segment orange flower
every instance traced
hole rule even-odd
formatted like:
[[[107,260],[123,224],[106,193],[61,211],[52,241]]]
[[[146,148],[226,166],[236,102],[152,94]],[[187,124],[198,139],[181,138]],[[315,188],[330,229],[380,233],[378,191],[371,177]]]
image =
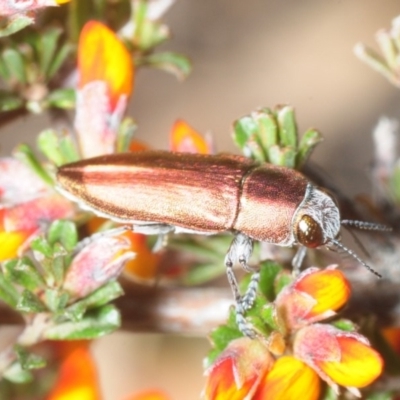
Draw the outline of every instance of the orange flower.
[[[400,354],[400,328],[396,327],[388,327],[381,330],[382,335],[388,343],[394,350],[397,354]]]
[[[337,390],[337,384],[344,386],[351,390],[353,388],[362,388],[372,383],[382,373],[383,367],[383,361],[381,357],[375,350],[371,348],[367,339],[358,333],[342,331],[330,325],[316,324],[303,328],[296,333],[293,351],[295,355],[309,365],[330,385]]]
[[[154,252],[149,247],[147,243],[147,236],[129,231],[123,234],[124,237],[128,238],[130,245],[130,250],[135,253],[135,257],[127,262],[125,265],[124,271],[127,275],[135,280],[142,281],[154,281],[158,272],[158,268],[161,258],[161,254],[158,252]]]
[[[60,368],[58,378],[55,385],[46,400],[100,400],[101,396],[99,386],[96,367],[88,347],[88,342],[79,341],[76,345],[70,345]]]
[[[78,52],[79,88],[77,92],[76,114],[74,123],[78,136],[81,152],[84,158],[105,154],[113,153],[115,149],[118,130],[127,105],[128,99],[131,93],[134,79],[134,69],[131,56],[125,46],[118,38],[115,33],[98,21],[89,21],[83,28],[79,39]]]
[[[336,314],[336,310],[343,306],[349,298],[350,294],[350,285],[343,273],[333,267],[328,267],[322,271],[316,268],[309,268],[299,275],[293,283],[289,285],[280,292],[275,302],[278,317],[283,321],[286,328],[290,330],[298,329],[302,326],[331,317]]]
[[[106,82],[108,89],[108,94],[110,101],[111,109],[114,109],[121,95],[129,97],[132,91],[134,79],[132,58],[125,46],[116,35],[116,34],[103,24],[96,21],[90,21],[86,23],[81,32],[78,47],[78,67],[80,75],[79,87],[82,88],[90,82],[99,81]]]
[[[208,154],[212,154],[212,144],[210,138],[207,137],[205,138],[195,130],[187,123],[183,120],[177,120],[174,124],[171,131],[170,138],[170,147],[171,151],[193,153]]]
[[[54,192],[48,187],[27,167],[18,160],[11,158],[0,159],[0,261],[16,257],[24,247],[32,236],[39,232],[44,225],[56,219],[72,217],[74,211],[74,207],[70,202]]]
[[[273,358],[268,351],[264,344],[257,340],[253,340],[247,337],[243,337],[230,342],[227,348],[222,352],[214,363],[206,372],[207,378],[206,387],[203,395],[205,400],[241,400],[245,398],[250,398],[257,388],[260,381],[273,365]]]
[[[284,356],[276,361],[271,370],[268,372],[260,383],[257,391],[251,400],[295,400],[299,399],[316,400],[319,398],[320,390],[320,381],[318,375],[308,366],[301,361],[291,356]]]
[[[147,390],[142,392],[131,395],[126,398],[123,399],[125,400],[170,400],[170,397],[165,394],[164,392],[156,390]]]

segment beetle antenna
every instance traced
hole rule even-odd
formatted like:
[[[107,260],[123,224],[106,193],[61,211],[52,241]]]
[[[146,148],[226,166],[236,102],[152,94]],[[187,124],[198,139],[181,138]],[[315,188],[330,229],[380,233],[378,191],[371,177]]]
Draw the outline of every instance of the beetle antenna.
[[[373,269],[362,260],[356,253],[349,249],[340,242],[334,239],[329,239],[329,242],[333,244],[340,249],[344,251],[354,258],[356,260],[364,267],[379,278],[383,278],[381,277],[383,276]]]
[[[392,228],[388,226],[381,224],[369,222],[353,220],[342,220],[340,224],[350,228],[354,228],[358,229],[363,230],[377,231],[388,232],[392,231]]]
[[[355,242],[364,254],[366,257],[370,258],[370,255],[366,248],[358,237],[353,230],[349,229],[349,227],[345,225],[344,227],[350,235],[351,235]]]

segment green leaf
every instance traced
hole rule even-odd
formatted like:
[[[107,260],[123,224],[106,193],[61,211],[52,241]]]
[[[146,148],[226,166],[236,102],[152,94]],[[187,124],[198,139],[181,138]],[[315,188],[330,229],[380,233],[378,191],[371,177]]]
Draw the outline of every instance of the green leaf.
[[[12,77],[14,77],[19,83],[24,84],[27,82],[25,66],[25,61],[22,55],[18,50],[8,47],[2,53],[2,57],[5,64]]]
[[[275,165],[284,166],[290,168],[294,168],[296,164],[296,150],[291,147],[284,147],[284,148],[277,146],[271,146],[269,150],[268,154],[270,162]]]
[[[40,38],[39,61],[39,66],[41,74],[43,78],[47,78],[51,63],[55,55],[57,48],[59,39],[62,32],[61,28],[55,27],[51,27],[42,32]]]
[[[294,279],[292,275],[288,272],[284,270],[282,270],[277,276],[275,279],[275,292],[277,296],[283,288],[292,283]]]
[[[281,146],[287,147],[297,148],[298,134],[296,122],[295,115],[293,107],[289,106],[282,106],[277,108],[277,117],[279,128],[279,138]]]
[[[262,148],[265,154],[268,154],[268,150],[270,147],[278,144],[278,125],[274,114],[271,110],[267,109],[262,109],[253,113],[253,119],[257,122],[258,128],[258,135],[260,142]]]
[[[0,38],[8,36],[13,34],[23,29],[34,22],[33,18],[26,15],[20,15],[22,14],[19,15],[12,18],[8,19],[8,24],[0,29]]]
[[[5,277],[1,272],[0,274],[0,299],[1,299],[10,306],[15,309],[17,305],[19,297],[19,293],[11,282],[5,278]]]
[[[47,311],[47,309],[43,302],[34,294],[28,290],[24,290],[21,295],[19,299],[18,303],[16,307],[17,310],[26,313],[37,313]]]
[[[17,355],[18,360],[23,370],[30,370],[42,368],[46,365],[46,360],[42,357],[29,352],[23,347],[19,345],[15,345],[14,349]]]
[[[24,258],[11,260],[4,263],[4,272],[5,276],[9,281],[14,282],[28,290],[33,291],[38,289],[44,286],[45,284],[44,280],[31,260],[27,257],[22,257]]]
[[[69,319],[76,321],[81,320],[84,314],[88,309],[102,306],[123,295],[123,290],[120,284],[116,281],[111,281],[101,287],[84,298],[68,307],[65,311],[64,315]]]
[[[24,100],[19,97],[18,95],[2,90],[0,90],[0,111],[10,111],[22,108],[24,104]]]
[[[260,312],[260,318],[262,319],[263,323],[267,325],[271,330],[278,330],[278,327],[276,319],[276,310],[274,306],[275,305],[270,303],[264,305]]]
[[[282,266],[271,260],[267,260],[260,263],[260,274],[259,289],[264,296],[270,301],[274,301],[276,296],[275,289],[275,280],[277,276],[282,270]]]
[[[47,72],[47,80],[51,80],[58,71],[63,65],[66,60],[70,57],[74,49],[76,47],[69,43],[65,43],[61,48],[55,55],[52,62],[49,67],[48,71]],[[63,108],[65,107],[61,107],[59,108]]]
[[[210,335],[210,339],[213,346],[221,352],[225,349],[228,344],[235,339],[243,336],[239,329],[230,327],[226,325],[222,325],[213,330]]]
[[[38,261],[41,261],[43,257],[49,258],[53,257],[53,250],[49,243],[48,244],[47,240],[42,237],[37,237],[31,242],[31,246],[32,250],[41,254],[42,256],[34,254],[36,259],[37,257]]]
[[[57,166],[62,165],[64,161],[61,151],[59,147],[59,138],[56,131],[52,129],[43,130],[39,135],[37,139],[37,145],[41,152],[51,161]]]
[[[342,319],[331,322],[332,326],[333,325],[337,328],[344,331],[349,332],[353,332],[357,331],[357,328],[354,322],[351,321],[346,319]]]
[[[188,58],[183,55],[177,53],[171,52],[163,52],[161,53],[155,53],[145,57],[144,59],[140,61],[147,65],[154,67],[173,74],[177,79],[181,81],[187,78],[190,73],[191,73],[192,67],[191,63]]]
[[[16,361],[4,372],[3,377],[11,382],[19,384],[31,382],[33,380],[33,376],[32,375],[28,370],[24,370],[19,362]]]
[[[76,97],[76,93],[75,89],[69,88],[59,88],[61,89],[56,89],[50,92],[46,99],[45,99],[50,106],[62,109],[72,109],[75,107]]]
[[[310,129],[305,132],[300,141],[298,151],[296,157],[296,168],[299,169],[304,165],[315,148],[319,143],[323,141],[323,138],[321,133],[314,129]]]
[[[22,145],[17,146],[13,153],[13,155],[21,161],[26,165],[34,172],[46,183],[51,186],[53,186],[53,180],[37,158],[30,147],[24,144],[20,144]]]
[[[216,262],[210,263],[198,263],[190,268],[184,276],[183,280],[183,284],[190,286],[200,285],[210,281],[222,275],[225,271],[225,267],[222,262]]]
[[[63,135],[65,136],[61,137],[60,144],[60,149],[64,159],[66,163],[74,162],[79,160],[80,158],[79,152],[75,143],[70,135]]]
[[[49,244],[53,247],[56,243],[60,243],[66,250],[70,252],[74,250],[78,241],[78,235],[77,231],[76,226],[73,222],[66,220],[55,220],[50,226],[47,235],[47,239]]]
[[[248,116],[244,116],[234,122],[233,127],[233,138],[235,143],[241,150],[245,150],[248,141],[250,137],[256,134],[258,130],[258,127],[256,122],[252,117]]]
[[[77,322],[68,322],[62,323],[47,329],[44,333],[44,337],[48,339],[59,340],[94,339],[103,336],[116,330],[120,325],[120,315],[118,310],[112,305],[107,305],[102,307],[102,308],[90,313],[81,320]]]

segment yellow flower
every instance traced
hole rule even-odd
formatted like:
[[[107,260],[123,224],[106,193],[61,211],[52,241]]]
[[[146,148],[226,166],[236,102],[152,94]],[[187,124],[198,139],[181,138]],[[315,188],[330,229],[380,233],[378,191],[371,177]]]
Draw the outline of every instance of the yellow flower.
[[[232,341],[225,350],[221,353],[213,364],[206,372],[207,380],[205,389],[203,395],[204,400],[242,400],[246,398],[251,399],[252,394],[256,391],[259,383],[273,364],[273,358],[263,343],[257,340],[253,340],[247,337],[243,337]]]
[[[286,329],[290,331],[297,329],[308,324],[322,320],[335,315],[337,310],[347,302],[350,296],[350,284],[342,272],[332,267],[328,267],[325,269],[309,268],[299,275],[294,282],[282,290],[277,297],[275,303],[278,319],[284,324]]]
[[[270,370],[259,384],[258,389],[251,400],[296,400],[300,399],[315,400],[319,399],[320,389],[320,380],[317,374],[311,368],[301,361],[291,356],[285,356],[278,359]]]
[[[123,96],[129,97],[132,91],[134,80],[134,68],[131,55],[116,34],[103,24],[97,21],[90,21],[86,23],[81,32],[78,47],[78,67],[80,78],[78,87],[82,88],[90,82],[99,81],[104,81],[107,85],[111,109],[114,109],[120,97]]]
[[[337,385],[341,385],[350,388],[361,388],[370,384],[379,377],[383,369],[383,361],[381,357],[375,350],[371,348],[367,339],[358,333],[342,331],[330,325],[315,324],[303,328],[296,333],[293,349],[295,356],[303,361],[313,368],[327,383],[337,390]]]

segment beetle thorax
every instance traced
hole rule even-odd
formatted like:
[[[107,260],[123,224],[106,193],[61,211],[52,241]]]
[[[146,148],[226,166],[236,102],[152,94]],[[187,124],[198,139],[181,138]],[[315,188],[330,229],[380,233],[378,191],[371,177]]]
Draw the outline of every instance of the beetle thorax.
[[[307,246],[310,247],[317,247],[326,244],[331,239],[335,239],[338,235],[340,231],[340,213],[338,208],[332,197],[323,191],[308,183],[304,199],[298,208],[293,218],[293,227],[297,230],[299,225],[306,223],[308,217],[309,217],[318,224],[322,237],[320,238],[318,246]],[[300,230],[303,228],[301,225]]]

